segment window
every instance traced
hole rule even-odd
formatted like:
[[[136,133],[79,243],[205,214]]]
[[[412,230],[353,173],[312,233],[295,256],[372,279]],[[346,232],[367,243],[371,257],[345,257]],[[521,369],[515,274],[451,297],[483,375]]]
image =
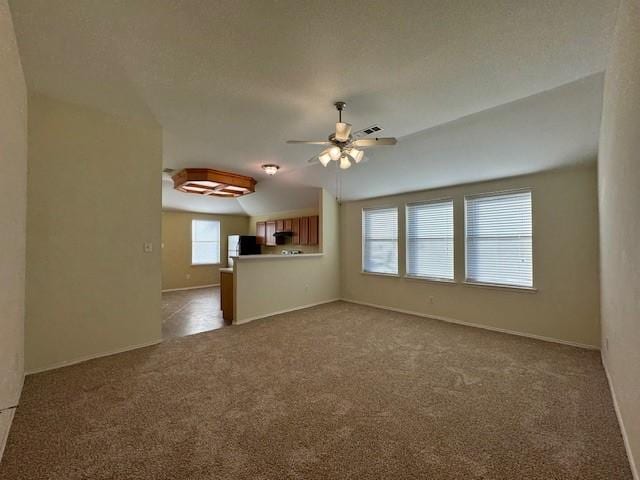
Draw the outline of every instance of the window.
[[[406,213],[407,221],[407,275],[438,280],[454,280],[454,235],[453,204],[452,200],[433,202],[407,205]]]
[[[371,273],[392,274],[397,275],[398,271],[398,208],[380,208],[376,209],[363,209],[363,271]]]
[[[533,287],[532,236],[532,197],[530,191],[469,197],[465,198],[466,242],[466,276],[468,281],[473,282],[525,287]]]
[[[220,262],[220,225],[219,221],[205,220],[194,220],[192,222],[192,265],[216,264]]]

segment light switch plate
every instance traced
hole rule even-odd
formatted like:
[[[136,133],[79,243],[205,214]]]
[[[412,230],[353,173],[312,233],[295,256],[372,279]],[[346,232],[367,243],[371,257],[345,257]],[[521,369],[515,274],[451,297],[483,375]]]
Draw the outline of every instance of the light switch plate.
[[[145,242],[143,246],[143,249],[145,253],[151,253],[153,250],[153,244],[149,242]]]

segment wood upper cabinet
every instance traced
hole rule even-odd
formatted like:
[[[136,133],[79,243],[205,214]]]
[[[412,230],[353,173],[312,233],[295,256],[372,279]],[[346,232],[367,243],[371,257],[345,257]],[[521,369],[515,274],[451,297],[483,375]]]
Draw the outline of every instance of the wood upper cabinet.
[[[276,221],[267,221],[266,226],[265,245],[270,246],[275,246],[276,244],[275,238],[274,234],[276,233]]]
[[[295,219],[291,219],[291,232],[293,233],[292,237],[291,242],[294,245],[299,245],[300,239],[300,219],[298,218],[293,218]]]
[[[300,221],[299,242],[300,245],[309,245],[309,217],[302,217],[298,220]]]
[[[310,216],[308,219],[309,228],[308,226],[308,245],[317,245],[319,242],[319,216]]]
[[[259,245],[274,246],[277,244],[273,233],[280,232],[292,232],[292,236],[290,241],[291,245],[319,245],[319,216],[315,216],[294,218],[290,219],[279,219],[260,222],[256,222],[256,240]]]
[[[265,245],[266,233],[266,222],[257,222],[256,225],[256,243],[259,245]]]

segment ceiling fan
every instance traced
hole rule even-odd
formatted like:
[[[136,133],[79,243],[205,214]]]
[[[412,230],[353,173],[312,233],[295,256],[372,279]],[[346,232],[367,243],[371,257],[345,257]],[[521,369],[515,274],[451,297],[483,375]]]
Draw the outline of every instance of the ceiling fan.
[[[396,145],[397,139],[392,137],[382,138],[364,138],[384,130],[380,126],[374,125],[365,129],[352,133],[352,125],[342,122],[342,112],[346,106],[345,102],[339,101],[334,103],[339,115],[339,120],[336,124],[336,132],[329,135],[328,140],[322,141],[290,140],[286,142],[289,144],[299,144],[322,145],[328,147],[319,154],[311,158],[308,162],[313,163],[318,161],[325,167],[332,161],[339,161],[339,165],[341,169],[348,169],[353,163],[358,164],[365,159],[363,149],[379,146]]]

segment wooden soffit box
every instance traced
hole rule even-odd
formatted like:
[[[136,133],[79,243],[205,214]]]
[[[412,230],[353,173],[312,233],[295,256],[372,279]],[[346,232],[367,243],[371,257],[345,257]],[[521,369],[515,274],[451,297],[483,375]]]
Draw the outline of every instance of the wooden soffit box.
[[[229,172],[203,168],[187,168],[181,170],[172,176],[175,189],[187,193],[198,194],[208,196],[228,197],[232,198],[241,196],[255,192],[256,180],[251,177],[241,175]]]

